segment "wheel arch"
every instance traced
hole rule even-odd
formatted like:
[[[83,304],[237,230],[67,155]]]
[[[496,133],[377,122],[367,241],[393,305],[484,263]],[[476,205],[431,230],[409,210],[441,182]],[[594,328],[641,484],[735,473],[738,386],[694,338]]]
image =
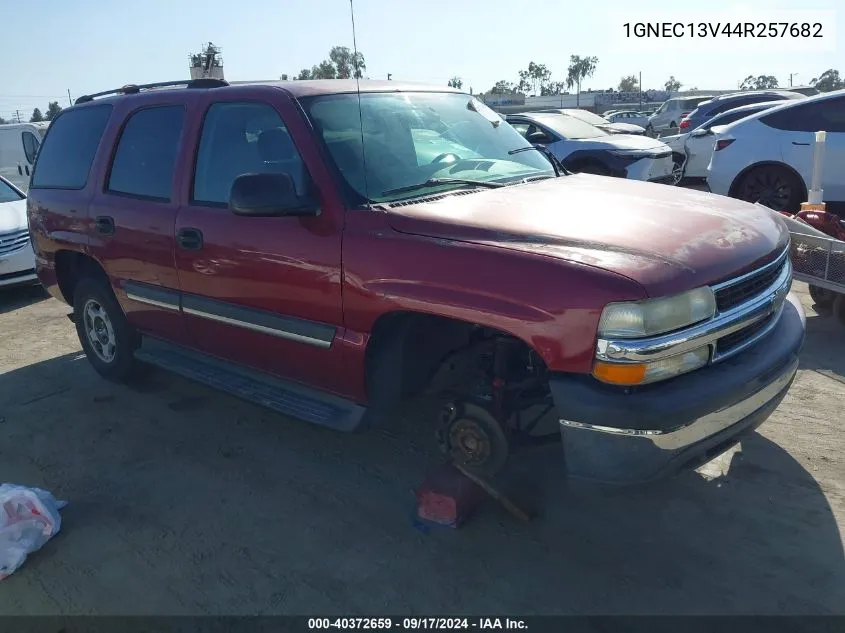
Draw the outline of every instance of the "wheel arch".
[[[56,252],[54,258],[57,283],[62,296],[68,305],[73,305],[74,294],[76,286],[82,277],[91,277],[101,280],[110,286],[109,278],[103,267],[96,259],[85,253],[75,250],[63,249]]]
[[[470,344],[476,334],[507,337],[520,342],[529,350],[533,350],[542,362],[542,356],[526,340],[511,332],[459,319],[409,310],[397,310],[384,313],[377,318],[372,328],[365,352],[365,388],[370,406],[379,409],[391,409],[403,401],[418,394],[427,387],[431,379],[449,355]]]

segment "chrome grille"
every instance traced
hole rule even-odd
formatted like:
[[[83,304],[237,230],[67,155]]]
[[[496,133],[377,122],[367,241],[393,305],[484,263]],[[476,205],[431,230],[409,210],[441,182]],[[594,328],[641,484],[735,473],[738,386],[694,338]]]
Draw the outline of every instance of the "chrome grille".
[[[763,332],[767,327],[771,325],[777,314],[773,313],[766,317],[739,330],[723,337],[719,339],[716,344],[716,354],[720,356],[724,355],[741,346],[752,341],[754,337]]]
[[[29,233],[27,229],[26,229],[0,234],[0,256],[6,255],[17,251],[25,247],[29,241]]]
[[[718,285],[714,287],[717,306],[719,312],[725,312],[746,302],[766,291],[775,281],[782,272],[787,263],[788,249],[786,249],[775,261],[751,273]]]

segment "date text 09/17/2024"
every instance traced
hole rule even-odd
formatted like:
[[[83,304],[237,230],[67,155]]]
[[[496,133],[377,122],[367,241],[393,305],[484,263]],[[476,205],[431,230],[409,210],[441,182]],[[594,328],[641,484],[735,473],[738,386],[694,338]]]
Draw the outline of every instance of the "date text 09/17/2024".
[[[380,631],[403,630],[408,631],[423,630],[527,630],[526,622],[521,618],[483,617],[470,618],[464,617],[406,617],[394,619],[387,617],[362,617],[318,618],[308,618],[307,626],[308,630],[330,630],[334,629],[349,630],[375,630]]]

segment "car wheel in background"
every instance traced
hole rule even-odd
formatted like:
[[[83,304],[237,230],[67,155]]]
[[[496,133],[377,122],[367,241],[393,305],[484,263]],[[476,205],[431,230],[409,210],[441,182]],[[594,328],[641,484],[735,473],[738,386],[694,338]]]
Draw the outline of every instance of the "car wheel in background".
[[[836,292],[817,286],[809,285],[809,293],[816,306],[825,309],[830,309],[838,296]]]
[[[684,166],[686,158],[682,155],[677,153],[673,153],[672,158],[673,159],[672,178],[671,183],[674,185],[679,185],[683,179],[684,170]]]
[[[135,365],[134,353],[139,344],[139,337],[129,324],[110,287],[102,281],[91,278],[84,278],[78,282],[74,295],[74,318],[79,339],[86,356],[97,372],[105,378],[117,382],[124,382],[132,376]]]
[[[786,168],[775,165],[768,165],[755,168],[744,175],[735,190],[735,197],[745,201],[754,203],[758,202],[776,211],[793,211],[798,209],[803,195],[803,190],[799,179]]]

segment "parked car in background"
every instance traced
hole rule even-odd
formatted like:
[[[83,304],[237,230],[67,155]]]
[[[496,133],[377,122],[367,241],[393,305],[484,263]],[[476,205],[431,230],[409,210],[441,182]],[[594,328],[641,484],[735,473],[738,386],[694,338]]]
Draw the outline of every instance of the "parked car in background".
[[[602,116],[586,110],[575,108],[559,109],[554,111],[561,114],[575,118],[595,126],[611,134],[628,134],[641,135],[645,133],[644,128],[626,123],[612,123]]]
[[[640,127],[644,130],[648,124],[648,115],[644,113],[636,111],[616,111],[609,115],[605,113],[605,117],[612,123],[619,124],[623,123],[633,125]]]
[[[32,168],[44,135],[49,126],[49,122],[6,124],[0,126],[0,176],[5,178],[19,189],[26,192],[28,188]]]
[[[707,122],[715,116],[737,107],[757,103],[777,101],[805,99],[807,97],[799,93],[782,90],[767,90],[765,91],[744,91],[717,96],[707,101],[700,103],[697,108],[681,120],[679,127],[680,132],[691,131]]]
[[[713,127],[724,126],[756,113],[781,104],[783,100],[777,101],[758,103],[743,106],[722,112],[693,130],[676,135],[660,137],[661,142],[666,143],[673,151],[673,174],[675,183],[679,184],[682,180],[702,180],[707,178],[707,170],[714,147],[714,138]]]
[[[802,303],[790,291],[789,235],[783,222],[759,207],[705,193],[587,175],[567,175],[475,97],[448,88],[390,81],[319,80],[234,85],[202,79],[168,91],[136,86],[80,98],[55,118],[35,165],[28,204],[39,277],[54,298],[69,303],[81,346],[96,372],[113,381],[129,380],[142,360],[305,421],[343,431],[390,427],[410,403],[451,460],[475,472],[493,474],[504,467],[511,452],[541,437],[561,440],[567,475],[616,483],[646,482],[701,464],[729,449],[768,418],[792,385],[804,336]],[[437,136],[456,148],[424,161]],[[545,115],[575,126],[589,124],[561,115]]]
[[[530,143],[546,146],[569,171],[588,173],[655,182],[670,183],[672,178],[672,151],[666,144],[645,136],[610,134],[578,118],[557,113],[541,112],[507,115],[507,121],[521,133]]]
[[[4,178],[0,176],[0,288],[28,284],[37,284],[34,253],[31,246],[26,213],[26,196],[23,191]]]
[[[798,100],[793,100],[742,119],[724,128],[714,128],[714,150],[708,170],[707,181],[711,191],[751,202],[758,202],[779,211],[795,211],[806,198],[812,172],[815,132],[827,131],[822,184],[825,202],[840,206],[845,200],[845,89]]]
[[[702,102],[712,99],[713,95],[701,95],[693,97],[678,97],[672,98],[664,102],[649,118],[646,127],[646,134],[654,136],[660,133],[679,128],[680,121],[697,107]]]

